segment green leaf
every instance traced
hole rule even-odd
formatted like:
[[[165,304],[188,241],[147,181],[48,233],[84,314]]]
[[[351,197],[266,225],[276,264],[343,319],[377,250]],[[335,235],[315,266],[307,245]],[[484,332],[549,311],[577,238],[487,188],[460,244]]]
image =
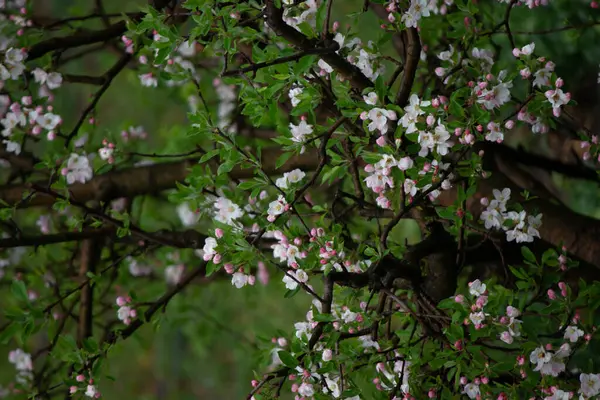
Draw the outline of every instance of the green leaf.
[[[217,171],[217,175],[220,175],[228,173],[232,170],[235,164],[235,162],[227,161],[222,164],[219,167]]]
[[[18,301],[23,302],[27,302],[29,301],[26,287],[23,281],[17,280],[13,280],[12,284],[11,285],[11,291],[14,296]]]
[[[5,329],[0,332],[0,344],[5,345],[19,332],[22,327],[19,323],[11,322]]]
[[[303,57],[299,59],[295,66],[294,71],[296,75],[300,76],[306,73],[312,66],[316,64],[316,59],[317,57],[313,55],[309,55]]]
[[[536,258],[535,256],[528,247],[524,246],[521,247],[521,252],[526,261],[528,261],[532,263],[537,264]]]
[[[314,320],[318,322],[331,322],[335,320],[335,318],[333,315],[329,314],[318,314],[314,316]]]
[[[542,256],[542,262],[541,260],[542,265],[544,265],[548,264],[548,261],[555,260],[553,259],[557,258],[557,254],[555,250],[553,249],[549,249],[545,251]]]
[[[277,159],[276,164],[276,169],[280,168],[283,165],[292,157],[293,153],[291,152],[285,152]]]
[[[283,364],[290,368],[294,368],[298,366],[299,364],[298,360],[289,353],[289,352],[283,350],[278,352],[278,355]]]
[[[202,156],[199,161],[200,164],[204,163],[219,154],[220,150],[221,149],[213,149]]]
[[[509,268],[514,275],[518,278],[523,280],[527,280],[528,279],[527,275],[523,273],[516,268],[512,266],[509,266]]]
[[[94,354],[98,352],[99,348],[98,344],[94,338],[86,338],[83,342],[83,348],[88,352],[92,354]]]

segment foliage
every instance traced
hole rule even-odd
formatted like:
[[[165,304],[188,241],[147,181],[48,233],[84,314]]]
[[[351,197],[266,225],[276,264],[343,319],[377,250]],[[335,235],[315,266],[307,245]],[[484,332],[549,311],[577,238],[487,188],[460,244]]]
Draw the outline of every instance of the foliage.
[[[127,372],[115,372],[113,359],[126,364],[129,351],[150,355],[161,344],[173,371],[167,382],[179,379],[183,368],[203,372],[216,364],[211,343],[236,359],[216,384],[206,374],[190,393],[217,386],[220,397],[238,396],[241,387],[248,399],[294,398],[301,399],[542,398],[546,399],[593,398],[600,393],[596,331],[598,315],[598,210],[581,198],[565,196],[560,188],[574,188],[597,199],[598,137],[577,111],[584,109],[568,91],[581,72],[560,61],[574,57],[595,61],[596,3],[528,0],[367,2],[270,0],[237,2],[187,0],[183,2],[153,1],[135,11],[108,13],[100,0],[91,14],[73,8],[73,17],[43,18],[29,2],[13,0],[3,6],[2,100],[2,159],[7,160],[0,191],[2,228],[0,274],[4,282],[0,342],[8,347],[11,373],[0,397],[45,399],[56,397],[93,398],[118,396]],[[138,101],[144,111],[174,103],[189,108],[185,120],[176,110],[165,124],[155,115],[143,116],[162,131],[153,136],[130,112]],[[96,76],[75,60],[108,48],[118,55]],[[76,113],[70,112],[77,83],[95,87]],[[98,113],[110,90],[115,100],[106,124]],[[526,144],[535,137],[549,138],[546,154]],[[190,348],[205,366],[188,365]]]

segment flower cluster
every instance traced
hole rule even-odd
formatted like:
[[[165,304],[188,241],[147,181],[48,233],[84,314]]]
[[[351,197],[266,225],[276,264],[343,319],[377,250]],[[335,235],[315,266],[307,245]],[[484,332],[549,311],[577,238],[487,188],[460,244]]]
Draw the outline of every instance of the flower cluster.
[[[244,213],[242,209],[238,205],[234,203],[226,197],[218,197],[214,203],[214,208],[215,212],[214,216],[215,220],[228,225],[233,226],[238,226],[237,219],[243,217]]]
[[[116,304],[119,308],[118,307],[117,315],[118,319],[126,325],[130,324],[132,319],[135,319],[137,316],[137,312],[131,304],[131,298],[129,297],[118,296],[116,300]]]
[[[33,377],[33,364],[32,359],[30,354],[25,352],[21,349],[17,349],[9,352],[9,362],[14,365],[14,366],[17,371],[16,381],[24,385],[28,383]]]
[[[15,80],[19,79],[25,70],[24,62],[27,58],[27,54],[24,50],[13,48],[12,47],[5,51],[4,58],[4,62],[0,64],[0,81]]]
[[[76,382],[82,384],[85,388],[84,394],[86,397],[93,398],[97,399],[101,397],[101,393],[94,384],[94,379],[89,379],[86,385],[85,381],[86,379],[84,375],[80,374],[75,377]],[[80,390],[84,389],[74,385],[69,387],[69,393],[72,395],[76,393]]]
[[[538,229],[541,225],[542,214],[538,214],[537,216],[529,215],[524,210],[519,212],[513,211],[507,211],[507,203],[510,198],[511,192],[510,188],[506,188],[501,191],[497,189],[493,190],[494,199],[490,202],[487,198],[482,198],[481,203],[487,207],[481,214],[480,219],[483,220],[486,229],[503,229],[506,233],[506,237],[508,241],[516,241],[517,243],[528,242],[532,242],[535,237],[540,237]]]
[[[93,175],[93,171],[89,161],[88,157],[74,153],[72,153],[67,161],[67,166],[61,169],[61,174],[66,177],[66,180],[69,185],[77,182],[84,183],[90,180]]]
[[[283,177],[277,179],[275,183],[277,187],[284,190],[289,188],[289,186],[299,182],[306,176],[305,172],[304,172],[299,169],[295,169],[291,171],[284,173]]]
[[[113,155],[115,148],[115,144],[108,142],[105,138],[102,143],[103,147],[99,149],[98,153],[101,159],[106,161],[110,164],[114,163],[114,159]]]
[[[292,136],[291,140],[297,143],[302,144],[306,142],[308,136],[313,133],[313,126],[307,123],[304,117],[302,117],[300,123],[297,125],[290,123],[289,126]],[[301,149],[301,154],[305,152],[305,148],[303,145]]]
[[[32,104],[32,98],[28,96],[21,97],[21,102],[14,102],[9,105],[7,112],[0,121],[2,128],[2,136],[10,138],[2,142],[7,146],[7,151],[19,154],[21,150],[21,146],[18,141],[12,139],[17,132],[29,134],[36,136],[42,133],[43,129],[47,131],[47,139],[52,140],[56,137],[55,129],[61,124],[62,120],[60,116],[52,113],[53,107],[48,105],[45,110],[41,105],[34,108],[30,107]]]
[[[277,200],[273,201],[269,204],[268,211],[268,215],[267,220],[272,223],[278,216],[289,210],[290,205],[287,202],[287,201],[283,195],[279,195]]]

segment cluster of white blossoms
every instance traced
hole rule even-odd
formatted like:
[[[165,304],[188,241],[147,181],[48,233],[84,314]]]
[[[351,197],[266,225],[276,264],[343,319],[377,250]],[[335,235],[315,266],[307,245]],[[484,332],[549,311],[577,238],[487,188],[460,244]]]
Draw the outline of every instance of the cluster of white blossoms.
[[[284,173],[283,177],[277,179],[275,183],[278,188],[282,189],[288,189],[290,185],[300,182],[307,175],[301,169],[295,169],[291,171]]]
[[[84,394],[86,397],[93,398],[100,398],[101,394],[97,387],[94,384],[94,380],[90,378],[87,382],[87,384],[85,383],[86,379],[82,373],[76,376],[75,380],[77,383],[85,385],[85,389]],[[73,385],[69,389],[69,393],[72,395],[83,389]]]
[[[164,272],[165,280],[169,285],[176,285],[181,282],[185,268],[184,264],[178,264],[174,265],[170,265],[166,267]]]
[[[387,209],[391,208],[391,203],[385,194],[388,188],[395,187],[392,175],[392,168],[397,168],[402,171],[406,171],[414,167],[415,163],[411,157],[406,156],[397,161],[392,155],[384,154],[379,162],[373,165],[369,164],[365,166],[365,171],[370,174],[365,178],[366,186],[379,195],[377,199],[377,205],[382,208]],[[420,191],[427,192],[430,201],[434,201],[442,192],[438,189],[430,190],[432,186],[431,182],[419,188],[417,181],[406,177],[402,185],[404,192],[411,199]],[[439,163],[436,159],[431,162],[426,162],[418,173],[419,176],[424,176],[430,173],[435,177],[439,177],[443,173],[449,169],[450,163]],[[440,186],[440,190],[447,190],[451,188],[454,177],[454,173],[445,173]]]
[[[497,76],[488,73],[481,81],[474,83],[473,92],[477,97],[477,102],[483,105],[487,110],[491,110],[499,108],[511,100],[511,95],[510,90],[513,86],[512,81],[505,81],[507,74],[507,70],[501,70]]]
[[[213,206],[205,210],[212,210],[212,218],[221,223],[229,225],[236,228],[241,228],[241,224],[238,220],[245,215],[243,210],[239,206],[229,199],[223,196],[209,196],[206,201]],[[189,203],[185,202],[178,205],[176,210],[181,221],[184,226],[189,227],[195,225],[199,220],[201,215],[199,210],[192,210]]]
[[[283,195],[279,195],[277,199],[269,203],[267,220],[272,223],[280,215],[289,210],[289,205],[287,201]]]
[[[497,189],[493,190],[494,199],[490,201],[486,198],[481,198],[481,203],[487,207],[481,214],[480,218],[484,223],[486,229],[503,229],[506,233],[507,241],[516,241],[517,243],[528,242],[532,242],[535,237],[541,237],[538,230],[541,225],[542,214],[538,214],[537,216],[529,215],[524,210],[519,212],[513,211],[507,211],[507,203],[510,198],[511,192],[510,188],[506,188],[501,191]]]
[[[388,131],[388,121],[397,121],[397,115],[395,111],[391,110],[387,110],[382,108],[375,107],[367,111],[363,111],[360,116],[361,119],[369,122],[367,128],[370,132],[379,131],[381,137],[377,143],[381,146],[385,145],[385,141],[383,137]],[[371,92],[364,96],[363,98],[366,104],[375,106],[378,101],[378,97],[375,92]]]
[[[11,80],[16,80],[20,78],[26,68],[24,63],[27,57],[27,53],[20,49],[14,48],[10,48],[6,50],[4,57],[4,61],[0,65],[0,81],[4,81]]]
[[[549,0],[518,0],[513,4],[518,5],[524,5],[531,9],[540,6],[545,6],[549,4]],[[501,3],[510,4],[514,1],[511,0],[496,0]]]
[[[179,218],[181,222],[185,227],[189,227],[195,225],[199,221],[200,217],[199,213],[192,210],[189,203],[185,202],[178,205],[176,209]]]
[[[302,86],[300,85],[295,85],[289,90],[288,95],[290,99],[292,107],[296,107],[300,103],[302,99],[301,98],[302,95],[304,90]]]
[[[93,174],[93,170],[90,164],[88,157],[83,155],[79,155],[75,153],[72,153],[67,161],[67,165],[61,169],[61,174],[66,177],[66,180],[69,185],[75,183],[75,182],[84,183],[92,178]]]
[[[137,312],[130,304],[132,299],[129,297],[118,296],[116,300],[116,305],[119,307],[117,311],[117,315],[118,319],[124,323],[125,325],[129,325],[131,322],[131,320],[137,317]]]
[[[141,264],[139,261],[130,256],[126,260],[128,264],[128,269],[131,275],[135,277],[147,276],[151,275],[153,270],[151,266]]]
[[[314,28],[316,21],[316,16],[318,9],[318,5],[316,0],[308,0],[295,5],[295,0],[283,0],[283,4],[287,7],[284,8],[283,19],[285,23],[295,28],[296,30],[300,31],[299,24],[306,23]]]
[[[341,33],[336,33],[333,40],[338,43],[340,47],[337,51],[338,55],[342,52],[346,54],[346,60],[357,67],[368,79],[375,80],[385,72],[385,66],[379,63],[379,59],[377,55],[377,51],[374,47],[374,43],[370,40],[365,47],[359,38],[354,38],[348,41]],[[318,63],[321,75],[325,76],[333,72],[333,68],[321,58]],[[340,81],[344,78],[338,75]]]
[[[218,128],[232,134],[237,132],[237,127],[233,120],[234,114],[237,104],[237,93],[234,85],[225,84],[221,79],[215,79],[213,82],[219,102],[217,110],[217,120]]]
[[[292,135],[291,141],[302,144],[306,142],[308,136],[310,136],[313,132],[313,126],[307,123],[305,118],[302,116],[300,123],[296,125],[292,123],[289,124],[289,128]],[[300,152],[302,155],[305,151],[305,146],[303,145]]]
[[[535,48],[535,43],[531,43],[521,48],[517,48],[513,49],[513,55],[518,58],[524,61],[525,66],[519,71],[523,79],[530,79],[532,72],[529,65],[533,64],[536,69],[534,73],[533,86],[541,89],[548,88],[544,93],[547,100],[551,105],[554,117],[559,117],[561,114],[562,107],[570,102],[571,97],[570,93],[566,93],[561,90],[564,83],[562,78],[557,78],[552,84],[552,76],[556,64],[541,57],[534,60],[530,60]],[[534,125],[540,121],[531,117],[529,118],[519,119]],[[545,132],[539,128],[535,131]],[[522,117],[529,117],[525,113]]]
[[[241,227],[237,220],[242,217],[243,217],[244,213],[242,209],[236,204],[227,198],[225,197],[218,197],[214,203],[214,216],[215,220],[228,225],[236,227]]]
[[[335,355],[331,348],[327,348],[325,343],[319,342],[315,345],[314,352],[321,352],[321,358],[312,365],[296,368],[297,374],[293,374],[288,377],[293,383],[290,391],[305,399],[312,399],[320,389],[322,393],[327,394],[337,399],[341,397],[340,376],[332,372],[322,374],[318,372],[327,366],[334,360]],[[334,320],[331,324],[335,330],[353,333],[360,329],[360,324],[364,321],[362,312],[366,309],[366,302],[360,303],[361,311],[351,311],[349,307],[332,304],[331,315]],[[306,315],[306,321],[295,323],[295,337],[304,342],[308,342],[312,333],[318,322],[314,319],[315,315],[322,313],[322,303],[313,298],[312,305]],[[404,393],[408,393],[408,371],[409,363],[405,361],[393,363],[393,372],[389,372],[383,363],[377,365],[377,372],[385,375],[389,381],[394,382],[400,374],[404,374],[402,389]],[[380,345],[371,339],[371,334],[358,337],[362,342],[366,353],[369,349],[378,350]],[[279,345],[276,349],[287,346],[287,340],[280,338],[275,342]],[[381,390],[391,390],[392,388],[379,385],[379,378],[376,382]],[[358,395],[344,400],[361,400]],[[280,364],[279,358],[274,354],[275,365]],[[391,374],[396,373],[396,378]],[[395,355],[400,356],[396,351]]]
[[[563,343],[555,353],[550,350],[553,348],[549,345],[545,346],[547,347],[541,346],[532,351],[529,357],[531,363],[535,365],[534,371],[538,371],[543,375],[548,375],[556,377],[561,373],[565,371],[566,366],[565,365],[566,358],[570,357],[571,351],[571,346],[567,343]]]
[[[469,293],[476,298],[476,302],[471,306],[472,311],[469,316],[469,321],[473,324],[475,329],[480,329],[485,327],[486,317],[490,315],[486,313],[483,310],[488,301],[487,285],[478,279],[469,283]],[[460,295],[454,299],[461,304],[464,301]]]
[[[17,382],[26,385],[33,377],[33,364],[32,359],[30,354],[25,352],[21,349],[17,349],[9,352],[8,358],[10,363],[14,365],[14,366],[17,371],[16,380]]]
[[[62,86],[63,79],[62,75],[57,72],[47,72],[37,67],[32,73],[34,77],[35,82],[41,85],[41,86],[45,86],[48,90],[52,90],[57,89]]]
[[[3,117],[0,121],[2,128],[1,134],[6,138],[3,142],[5,144],[7,151],[17,154],[21,153],[21,146],[18,140],[11,139],[18,133],[23,133],[38,136],[45,130],[48,139],[53,140],[56,136],[55,129],[61,124],[62,120],[60,116],[52,113],[53,107],[50,105],[45,108],[41,106],[31,107],[33,102],[31,96],[23,96],[19,102],[14,102],[8,106]]]

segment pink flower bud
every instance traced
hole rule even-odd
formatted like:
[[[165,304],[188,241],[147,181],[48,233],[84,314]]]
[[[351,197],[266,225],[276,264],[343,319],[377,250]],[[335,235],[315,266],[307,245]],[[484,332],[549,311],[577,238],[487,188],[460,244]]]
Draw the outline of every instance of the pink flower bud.
[[[116,298],[116,304],[120,307],[125,306],[123,305],[127,304],[127,300],[124,297],[120,296]]]
[[[513,129],[515,125],[515,122],[513,120],[509,120],[504,124],[506,125],[504,125],[506,129]]]
[[[386,145],[386,140],[385,136],[379,136],[381,137],[377,138],[376,143],[378,146],[383,147]]]
[[[514,48],[512,51],[513,56],[515,57],[519,57],[521,54],[521,50],[517,48]]]
[[[216,238],[220,239],[221,238],[223,237],[224,233],[224,232],[221,228],[217,228],[216,230],[215,228],[215,234]]]
[[[553,300],[557,298],[556,294],[552,289],[548,289],[547,294],[550,300]]]
[[[77,392],[78,388],[75,386],[70,386],[69,390],[70,394],[73,394]]]
[[[460,295],[456,295],[454,299],[456,303],[461,303],[461,304],[463,303],[465,299],[463,295],[459,294]]]
[[[438,98],[434,98],[432,101],[432,107],[437,108],[440,106],[440,102]]]
[[[277,339],[277,342],[280,347],[286,347],[288,343],[286,338],[283,337],[281,337]]]
[[[556,83],[555,81],[555,85],[557,88],[561,88],[564,84],[564,82],[562,78],[557,78]]]
[[[523,355],[519,355],[517,358],[517,364],[520,365],[524,365],[525,361],[525,357]]]
[[[230,263],[226,263],[224,266],[224,268],[227,274],[233,274],[235,270],[235,269],[234,265]]]
[[[489,381],[488,377],[484,376],[482,377],[481,378],[481,383],[482,383],[487,385],[489,382]]]
[[[335,34],[339,28],[340,24],[338,21],[334,21],[333,25],[332,26],[332,30]]]
[[[249,275],[248,278],[248,283],[251,287],[252,286],[255,284],[256,278],[254,275]]]
[[[436,397],[436,393],[434,389],[430,389],[428,392],[428,396],[431,400],[432,399]]]
[[[462,385],[466,385],[468,382],[467,378],[463,376],[463,377],[460,378],[460,384]]]
[[[215,254],[212,260],[213,263],[215,264],[219,264],[222,260],[222,256],[219,254]]]

